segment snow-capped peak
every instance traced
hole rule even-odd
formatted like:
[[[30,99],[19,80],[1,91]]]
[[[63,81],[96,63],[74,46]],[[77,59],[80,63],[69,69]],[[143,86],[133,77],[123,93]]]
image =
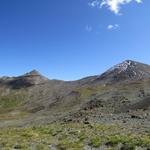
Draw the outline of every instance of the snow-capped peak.
[[[117,72],[120,73],[126,71],[129,67],[132,68],[134,68],[136,66],[136,62],[129,60],[125,60],[125,61],[121,63],[114,66],[107,71],[107,72],[111,72],[115,70],[119,71]]]

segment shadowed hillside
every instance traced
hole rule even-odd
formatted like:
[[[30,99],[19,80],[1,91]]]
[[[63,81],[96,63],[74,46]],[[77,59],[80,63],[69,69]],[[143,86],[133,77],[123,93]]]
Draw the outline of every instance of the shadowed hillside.
[[[123,120],[132,119],[132,117],[139,118],[139,117],[149,119],[149,113],[150,81],[150,66],[145,64],[129,60],[126,60],[120,64],[116,65],[100,75],[84,78],[80,80],[68,82],[59,80],[51,80],[41,75],[38,71],[34,70],[21,76],[17,77],[4,77],[0,78],[0,126],[13,125],[17,125],[22,126],[32,124],[46,124],[50,122],[59,121],[79,121],[83,122],[88,120],[89,121],[99,122],[103,121],[106,122],[109,120],[110,122],[115,120],[119,122]],[[114,114],[113,119],[111,114]]]

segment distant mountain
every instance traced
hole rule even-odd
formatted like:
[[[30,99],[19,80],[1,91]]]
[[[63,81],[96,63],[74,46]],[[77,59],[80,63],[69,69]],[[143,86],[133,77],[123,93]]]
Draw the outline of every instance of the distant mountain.
[[[38,71],[34,70],[30,72],[18,77],[4,77],[0,78],[0,82],[1,84],[9,86],[13,88],[23,88],[34,85],[42,84],[48,81],[49,81],[49,79],[41,75]]]
[[[130,60],[125,61],[116,65],[105,72],[103,74],[84,78],[76,81],[71,81],[51,80],[45,77],[35,70],[20,76],[16,77],[0,77],[0,126],[6,125],[4,121],[9,121],[9,125],[17,125],[38,124],[42,124],[49,123],[55,121],[69,121],[80,121],[87,120],[87,118],[96,122],[100,121],[106,121],[114,119],[119,121],[123,119],[130,119],[132,115],[136,115],[140,113],[142,119],[146,113],[146,120],[150,119],[150,66],[142,63]],[[114,117],[110,116],[113,114]]]
[[[123,61],[123,62],[112,67],[105,72],[99,76],[96,76],[95,79],[93,78],[92,82],[98,82],[98,83],[100,82],[108,84],[111,83],[121,82],[128,81],[139,80],[145,78],[150,77],[150,65],[145,64],[138,62],[130,60],[127,60]]]

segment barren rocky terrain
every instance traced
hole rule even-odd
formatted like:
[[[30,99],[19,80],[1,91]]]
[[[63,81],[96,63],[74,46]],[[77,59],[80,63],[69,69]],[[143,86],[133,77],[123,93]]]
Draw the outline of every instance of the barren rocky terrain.
[[[127,60],[109,69],[105,72],[103,74],[84,78],[76,81],[71,81],[51,80],[45,77],[35,70],[18,77],[0,77],[0,149],[31,149],[40,150],[44,149],[61,150],[76,150],[80,149],[91,150],[108,150],[112,149],[117,150],[146,150],[150,149],[150,70],[150,66],[145,64],[129,60]]]

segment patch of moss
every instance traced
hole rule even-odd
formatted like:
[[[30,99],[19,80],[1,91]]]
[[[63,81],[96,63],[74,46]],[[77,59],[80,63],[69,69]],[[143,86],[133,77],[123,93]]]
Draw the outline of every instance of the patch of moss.
[[[48,145],[42,144],[37,144],[36,146],[36,150],[49,150],[49,149]]]
[[[104,141],[101,140],[103,139],[99,137],[95,137],[91,139],[90,144],[91,146],[96,148],[100,147],[103,143]]]
[[[70,150],[68,149],[77,150],[83,150],[83,146],[84,147],[82,143],[79,141],[72,141],[74,142],[66,140],[62,140],[62,142],[61,140],[57,146],[58,149],[63,150],[61,149],[66,150]]]

